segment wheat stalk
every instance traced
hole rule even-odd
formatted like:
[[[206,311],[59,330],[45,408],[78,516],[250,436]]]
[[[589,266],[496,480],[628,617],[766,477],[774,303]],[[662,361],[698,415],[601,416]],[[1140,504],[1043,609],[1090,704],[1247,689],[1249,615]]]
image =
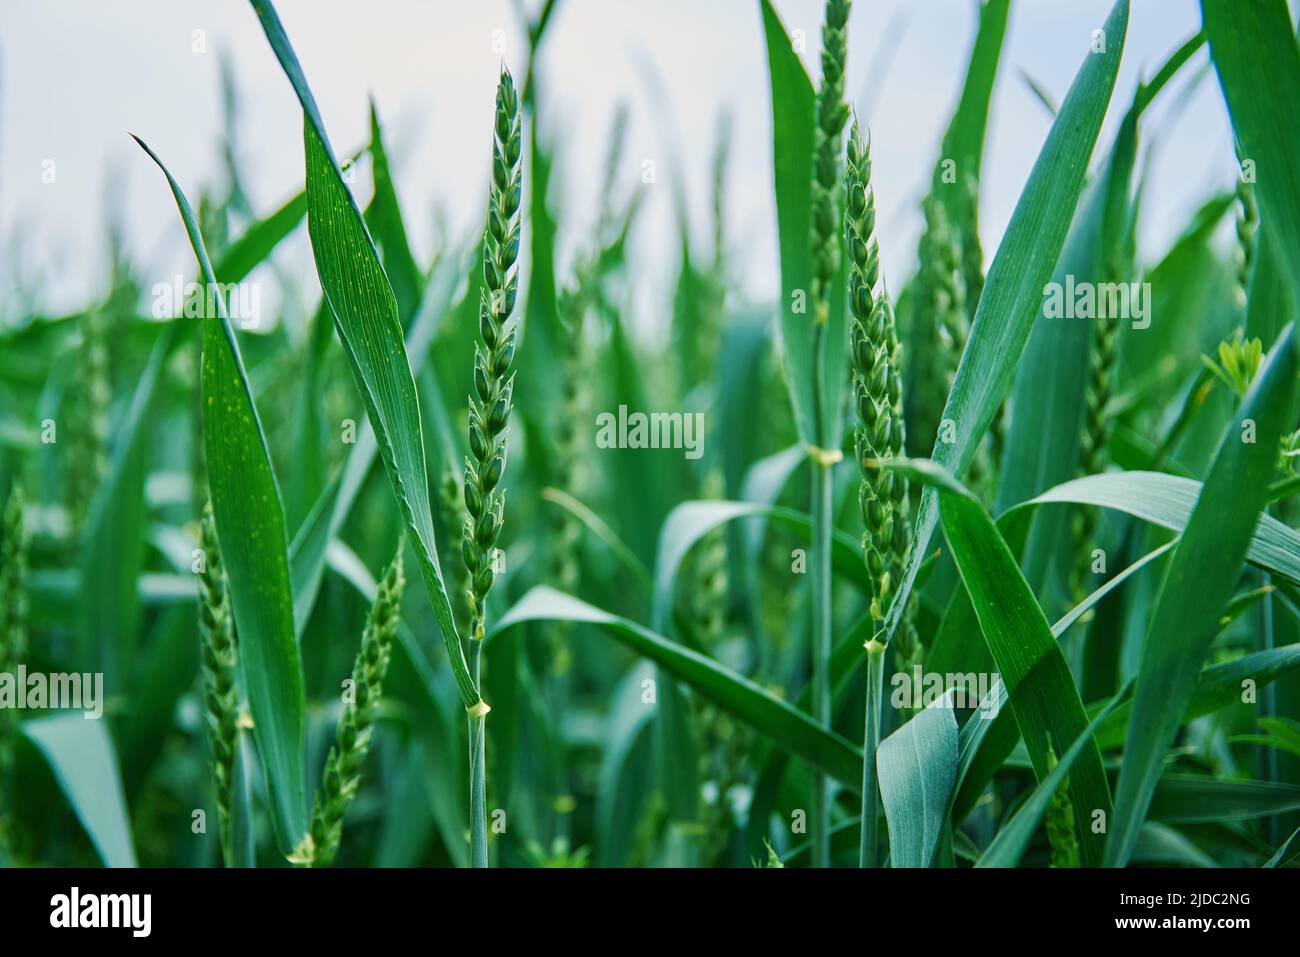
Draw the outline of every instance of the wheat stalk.
[[[463,492],[463,480],[449,464],[443,471],[438,490],[438,504],[440,521],[450,540],[455,530],[462,529],[466,520]],[[462,618],[468,610],[469,579],[463,561],[453,560],[449,562],[450,593],[453,615],[457,619]],[[451,545],[449,553],[455,549]],[[452,553],[451,558],[458,558]]]
[[[506,454],[505,432],[512,406],[513,376],[509,374],[516,346],[516,328],[508,324],[518,293],[518,272],[515,267],[520,247],[521,165],[521,134],[517,95],[509,72],[503,69],[497,92],[492,165],[492,184],[483,257],[484,289],[480,305],[481,347],[476,343],[473,376],[475,395],[470,398],[468,438],[471,455],[465,462],[464,497],[468,517],[464,527],[462,552],[470,580],[471,640],[483,640],[485,604],[494,579],[493,559],[503,520],[504,496],[498,488],[505,470]]]
[[[850,9],[850,0],[828,0],[825,6],[821,53],[822,81],[817,91],[813,153],[812,215],[812,246],[813,268],[810,295],[817,327],[825,326],[829,315],[829,288],[839,264],[840,190],[840,139],[849,113],[844,100],[844,76],[847,53],[846,25]]]
[[[1235,220],[1236,244],[1234,250],[1235,278],[1235,293],[1239,308],[1245,309],[1249,282],[1255,256],[1259,218],[1254,185],[1238,174],[1235,189],[1237,208]]]
[[[404,538],[381,581],[367,617],[361,643],[351,674],[351,695],[346,697],[336,732],[336,740],[326,759],[321,786],[314,801],[306,862],[311,866],[328,866],[336,855],[340,844],[343,819],[360,786],[362,766],[372,738],[376,708],[382,697],[382,688],[390,658],[392,641],[400,620],[400,603],[405,584],[402,556]]]
[[[214,522],[211,504],[207,501],[200,524],[200,546],[203,558],[198,575],[199,605],[199,624],[205,712],[211,755],[211,770],[217,807],[222,857],[228,867],[233,863],[232,815],[234,764],[238,754],[238,722],[239,702],[236,672],[238,662],[233,620]]]
[[[100,308],[92,308],[83,317],[81,323],[81,340],[77,358],[80,369],[79,383],[68,398],[73,404],[69,430],[71,434],[67,481],[68,500],[73,529],[81,529],[88,517],[94,495],[107,469],[108,410],[111,399],[107,346],[105,339],[104,317]]]
[[[1068,775],[1053,794],[1044,817],[1044,825],[1051,849],[1050,868],[1078,868],[1081,862],[1075,827],[1075,815],[1069,789]],[[1047,769],[1049,774],[1060,763],[1054,750],[1049,743]]]
[[[966,308],[965,289],[960,236],[953,227],[943,203],[938,197],[932,195],[924,204],[925,232],[928,254],[925,258],[928,271],[924,288],[928,294],[926,304],[933,318],[940,346],[940,361],[945,389],[951,390],[969,330]]]
[[[27,609],[26,580],[28,569],[29,539],[24,518],[25,498],[21,484],[14,482],[3,512],[3,525],[0,534],[0,616],[0,669],[6,669],[22,661],[27,653]]]
[[[1079,475],[1099,474],[1106,466],[1106,445],[1111,431],[1107,409],[1112,393],[1112,379],[1116,361],[1118,322],[1117,318],[1096,316],[1092,321],[1092,330],[1088,358],[1088,374],[1085,386],[1085,408],[1079,455]],[[1071,520],[1071,532],[1075,548],[1075,563],[1071,570],[1070,592],[1077,601],[1087,592],[1086,583],[1091,565],[1092,540],[1097,528],[1098,516],[1093,508],[1079,508],[1074,510]],[[1103,276],[1106,283],[1119,281],[1130,271],[1122,261],[1125,257],[1123,244],[1117,243],[1104,252]]]
[[[522,141],[518,97],[510,74],[503,65],[496,98],[488,224],[483,247],[484,290],[480,304],[481,347],[476,343],[473,379],[476,396],[469,400],[469,444],[471,455],[465,462],[464,497],[467,514],[462,541],[462,553],[469,577],[470,633],[469,665],[475,686],[479,683],[481,645],[484,637],[487,596],[493,584],[496,547],[503,521],[504,493],[499,488],[506,465],[506,431],[512,404],[513,375],[508,375],[516,347],[516,327],[508,324],[518,292],[518,258],[521,231]],[[469,715],[471,787],[471,855],[474,866],[487,867],[484,720],[486,712]]]
[[[556,312],[564,334],[557,346],[561,349],[560,402],[558,419],[555,425],[552,484],[581,498],[585,476],[582,458],[582,429],[590,402],[590,376],[586,374],[590,357],[585,331],[588,317],[600,309],[605,300],[604,284],[609,268],[607,254],[612,244],[618,242],[614,197],[619,166],[625,144],[629,116],[626,106],[618,107],[609,131],[592,246],[579,252],[573,265],[573,278],[559,293]],[[578,579],[581,524],[566,508],[551,511],[550,581],[562,591],[572,591]],[[551,633],[558,637],[568,632],[565,623],[557,622]],[[556,647],[554,664],[560,664],[566,651]]]
[[[730,795],[742,778],[745,755],[752,737],[747,728],[739,725],[724,711],[711,703],[694,698],[703,744],[700,757],[701,779],[714,781],[714,800],[705,807],[704,826],[708,859],[715,859],[725,848],[734,824]],[[720,526],[707,533],[694,548],[689,603],[695,637],[702,649],[715,658],[719,657],[725,633],[729,584],[727,536]],[[721,471],[715,467],[707,471],[702,482],[701,497],[707,500],[725,499],[725,481]]]
[[[4,508],[0,538],[0,673],[13,673],[25,660],[27,652],[27,604],[26,583],[29,559],[29,542],[24,520],[24,497],[21,484],[14,482]],[[14,835],[12,831],[12,800],[17,786],[13,773],[19,722],[16,710],[7,708],[0,711],[0,855],[14,853]]]
[[[973,324],[978,304],[982,294],[985,282],[983,263],[983,253],[979,232],[979,182],[973,175],[968,174],[963,181],[965,193],[964,213],[965,217],[961,225],[959,242],[961,251],[961,264],[968,323]]]
[[[822,81],[816,95],[811,194],[811,247],[812,269],[810,295],[814,319],[811,347],[812,420],[812,442],[816,445],[826,442],[827,418],[840,410],[823,408],[822,383],[824,374],[836,374],[825,369],[826,333],[830,312],[830,285],[838,270],[841,221],[840,202],[840,140],[848,111],[843,99],[844,72],[847,53],[846,28],[849,11],[849,0],[826,0],[821,53]],[[821,449],[814,457],[810,510],[814,522],[811,570],[812,604],[812,718],[825,727],[831,726],[831,696],[829,670],[831,647],[831,598],[830,543],[833,523],[832,452]],[[824,775],[815,774],[809,820],[814,868],[830,865],[830,789]]]
[[[901,349],[891,309],[881,287],[878,243],[874,235],[875,211],[869,144],[863,141],[856,123],[848,141],[846,171],[846,247],[849,256],[850,348],[854,401],[860,423],[856,436],[856,449],[862,476],[858,498],[865,529],[861,544],[872,585],[871,612],[875,620],[882,623],[889,609],[895,585],[907,560],[910,540],[906,483],[896,472],[875,467],[876,460],[902,455],[905,444],[905,427],[902,414]]]
[[[961,255],[963,298],[965,304],[967,336],[973,327],[986,279],[983,262],[983,250],[979,233],[979,182],[975,176],[968,174],[963,181],[965,190],[964,217],[959,239]],[[1006,440],[1006,403],[998,408],[989,426],[987,456],[983,448],[977,453],[976,462],[987,466],[991,478],[995,478],[1002,459]],[[988,460],[984,463],[979,462],[983,456]]]
[[[561,292],[558,303],[558,314],[564,334],[560,345],[560,405],[554,431],[553,484],[580,497],[583,470],[581,456],[581,423],[586,421],[587,394],[585,368],[588,357],[583,334],[584,319],[595,295],[596,267],[593,262],[589,268],[580,268],[573,284]],[[574,592],[579,578],[579,549],[582,533],[581,524],[568,509],[554,508],[549,513],[550,535],[548,545],[549,582],[565,593]],[[572,658],[567,639],[571,629],[570,622],[555,622],[547,630],[552,675],[567,674]]]
[[[859,504],[865,530],[862,539],[863,556],[871,582],[870,610],[877,632],[866,644],[868,663],[860,865],[873,867],[876,862],[876,828],[878,797],[875,776],[875,755],[880,733],[880,705],[884,650],[882,629],[911,548],[906,481],[895,471],[878,468],[878,460],[900,456],[906,447],[902,400],[901,349],[892,312],[881,281],[878,244],[874,234],[876,216],[869,147],[855,122],[848,141],[845,168],[845,247],[849,256],[850,356],[853,401],[859,421],[854,444],[861,473]],[[905,615],[896,636],[907,660],[919,658],[919,644],[909,616]]]

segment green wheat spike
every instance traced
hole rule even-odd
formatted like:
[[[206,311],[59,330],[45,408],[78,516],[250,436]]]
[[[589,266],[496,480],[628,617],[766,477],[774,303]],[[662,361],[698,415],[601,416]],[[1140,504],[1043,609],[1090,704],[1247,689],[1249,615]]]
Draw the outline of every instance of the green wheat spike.
[[[233,863],[232,811],[235,762],[238,758],[239,692],[237,678],[238,655],[235,641],[234,622],[210,502],[205,507],[200,526],[200,544],[203,560],[198,572],[199,606],[199,626],[201,641],[201,667],[204,689],[203,699],[211,754],[211,770],[217,806],[222,857],[228,867]]]
[[[351,673],[351,697],[346,697],[336,733],[336,740],[326,759],[321,786],[315,798],[308,841],[302,851],[300,863],[318,867],[328,866],[337,854],[341,838],[343,819],[359,788],[363,763],[372,738],[376,709],[383,695],[383,683],[389,664],[392,642],[400,620],[400,603],[405,584],[402,556],[403,540],[379,584],[375,600],[368,614],[359,651]]]
[[[476,344],[473,377],[475,395],[470,401],[468,444],[472,455],[465,463],[464,497],[467,514],[461,550],[469,577],[471,640],[483,640],[487,597],[495,578],[494,556],[504,516],[504,494],[499,488],[506,465],[506,430],[513,403],[513,376],[510,372],[517,341],[517,327],[508,324],[517,299],[519,274],[516,266],[521,242],[522,139],[518,98],[510,73],[503,69],[497,93],[493,141],[492,184],[483,256],[484,289],[480,304],[479,328],[482,344]]]
[[[810,294],[816,325],[825,326],[829,316],[829,288],[839,264],[840,205],[839,200],[841,135],[848,117],[848,108],[844,101],[844,73],[847,54],[846,26],[850,8],[850,0],[828,0],[825,7],[821,54],[822,80],[816,94],[816,119],[814,131],[812,199],[812,246],[813,270]]]
[[[871,613],[877,624],[883,623],[909,555],[911,540],[907,483],[897,472],[876,467],[877,460],[901,456],[905,447],[905,428],[902,408],[901,349],[890,304],[881,286],[879,252],[874,232],[876,214],[868,143],[864,143],[855,124],[848,141],[846,171],[846,248],[849,256],[850,352],[853,395],[859,422],[856,437],[856,451],[861,474],[859,503],[865,530],[862,541],[864,559],[872,582]]]
[[[1079,846],[1075,831],[1076,821],[1069,789],[1068,775],[1054,793],[1045,814],[1045,828],[1051,848],[1050,866],[1054,868],[1078,868],[1080,864]],[[1053,748],[1049,744],[1047,769],[1049,774],[1058,764],[1058,759]]]
[[[28,610],[26,589],[29,560],[29,542],[24,517],[24,498],[22,487],[15,481],[5,505],[0,533],[0,673],[14,673],[19,665],[25,662],[27,651]],[[5,708],[0,711],[0,856],[13,856],[16,834],[13,829],[12,814],[16,783],[13,773],[19,724],[16,710]]]

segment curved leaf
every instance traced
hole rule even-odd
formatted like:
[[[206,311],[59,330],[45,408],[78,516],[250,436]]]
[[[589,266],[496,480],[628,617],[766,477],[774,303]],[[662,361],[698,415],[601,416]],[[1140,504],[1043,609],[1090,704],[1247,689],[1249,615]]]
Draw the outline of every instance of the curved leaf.
[[[276,836],[282,851],[290,853],[307,831],[307,793],[305,777],[305,696],[298,638],[294,625],[284,515],[268,449],[238,345],[221,296],[212,297],[219,316],[203,319],[202,399],[205,453],[215,524],[223,555],[240,648],[240,668],[254,724],[254,735],[268,784]],[[136,138],[167,178],[205,282],[212,288],[216,281],[193,211],[176,181],[151,149]]]
[[[440,568],[430,508],[428,478],[419,405],[400,324],[397,303],[364,220],[344,182],[317,107],[299,63],[270,0],[251,0],[269,41],[303,108],[309,229],[318,275],[365,406],[405,524],[410,530],[420,569],[465,707],[473,708],[481,699],[470,675]]]
[[[1269,242],[1270,255],[1289,281],[1293,302],[1300,303],[1300,175],[1295,159],[1300,153],[1300,50],[1285,0],[1253,0],[1248,4],[1227,0],[1202,0],[1203,26],[1243,156],[1255,165],[1261,227]]]
[[[1128,694],[1127,685],[1093,719],[1062,756],[1055,768],[1039,781],[1034,790],[1009,821],[1002,826],[977,863],[976,867],[1013,867],[1017,866],[1053,796],[1061,786],[1075,761],[1087,750],[1102,723]]]
[[[1158,822],[1149,821],[1142,827],[1132,860],[1139,866],[1213,868],[1223,866],[1179,831]]]
[[[93,498],[80,556],[78,659],[89,667],[93,661],[104,671],[110,688],[126,685],[126,672],[134,656],[139,627],[139,580],[143,569],[145,522],[145,429],[151,421],[149,410],[162,367],[174,344],[180,341],[179,323],[172,323],[156,342],[138,380],[126,415],[119,427],[109,471]]]
[[[1117,510],[1180,533],[1186,528],[1203,488],[1202,482],[1158,472],[1130,471],[1100,474],[1070,481],[1054,487],[1016,508],[1045,503],[1065,503],[1088,504]],[[1245,558],[1249,562],[1295,583],[1300,583],[1300,534],[1268,515],[1262,514],[1250,537]]]
[[[929,867],[942,834],[949,800],[956,782],[958,755],[958,734],[950,692],[880,742],[876,755],[880,791],[889,832],[891,861],[893,867]]]
[[[137,867],[127,809],[113,746],[105,721],[88,718],[79,711],[25,721],[22,725],[23,732],[40,750],[104,864],[109,867]]]
[[[1292,843],[1300,832],[1300,828],[1296,828],[1270,859],[1263,866],[1266,868],[1275,868],[1279,866],[1286,857]]]
[[[390,280],[403,328],[407,328],[413,319],[423,291],[424,281],[410,247],[384,146],[375,102],[372,97],[370,104],[371,151],[373,167],[374,191],[373,201],[368,213],[368,221],[383,252],[385,271]]]
[[[991,653],[1008,693],[1013,712],[1039,781],[1049,775],[1048,751],[1053,742],[1076,741],[1089,723],[1064,654],[1002,534],[981,504],[939,465],[927,462],[886,464],[937,490],[945,535]],[[1100,809],[1110,818],[1110,795],[1097,744],[1089,737],[1076,773],[1071,776],[1070,789],[1074,805],[1085,817]],[[1085,827],[1080,828],[1081,860],[1094,867],[1102,858],[1102,836]]]
[[[807,453],[801,445],[796,444],[762,459],[750,466],[743,479],[741,489],[741,499],[768,505],[774,504],[791,477],[801,464],[808,461]],[[751,560],[761,546],[766,523],[759,517],[744,525],[745,547]]]
[[[654,580],[653,627],[663,630],[672,607],[674,582],[681,564],[692,545],[718,526],[740,518],[762,517],[797,528],[811,530],[812,522],[806,513],[782,507],[749,502],[719,501],[687,501],[675,507],[665,520],[660,535]],[[836,569],[865,588],[869,587],[869,580],[861,555],[860,545],[851,535],[835,529],[832,544],[832,556]]]
[[[269,216],[253,224],[221,253],[214,265],[214,273],[222,283],[234,283],[242,280],[268,257],[281,240],[293,232],[306,213],[306,197],[304,192],[297,194]]]
[[[560,489],[547,488],[542,490],[542,498],[566,510],[580,521],[608,547],[610,551],[645,587],[648,593],[652,588],[652,581],[650,573],[641,561],[603,519],[576,498]]]
[[[1225,662],[1206,667],[1197,678],[1197,683],[1182,719],[1186,723],[1240,701],[1244,682],[1250,680],[1258,690],[1300,667],[1300,642],[1256,652]],[[1097,731],[1098,746],[1104,750],[1122,746],[1131,714],[1131,702],[1125,702]]]
[[[1251,544],[1253,532],[1266,502],[1280,440],[1293,405],[1297,368],[1293,326],[1288,326],[1226,431],[1167,570],[1147,631],[1116,794],[1116,815],[1106,848],[1106,864],[1122,867],[1129,859],[1169,748],[1192,695],[1196,681]],[[1249,424],[1250,442],[1242,429]]]
[[[1203,775],[1166,773],[1160,777],[1151,800],[1149,812],[1151,817],[1170,823],[1210,823],[1266,817],[1300,809],[1300,787],[1263,781],[1247,781],[1211,778]]]
[[[812,267],[810,244],[814,118],[814,86],[793,48],[792,42],[769,0],[760,0],[770,79],[774,176],[781,277],[778,330],[778,342],[800,437],[806,443],[816,443],[812,335],[812,314],[793,312],[793,300],[801,292],[805,302],[811,285]]]
[[[515,606],[504,614],[489,634],[489,638],[521,622],[542,620],[583,622],[599,626],[633,651],[648,658],[706,698],[768,737],[775,745],[789,751],[839,781],[847,789],[854,792],[861,787],[862,753],[843,737],[823,729],[804,714],[757,685],[716,662],[627,619],[614,615],[546,586],[536,586],[524,595]]]
[[[644,663],[630,670],[611,696],[610,713],[600,769],[595,812],[595,831],[599,866],[622,866],[633,841],[638,815],[650,791],[649,770],[651,765],[650,740],[647,729],[655,708],[645,703],[644,683],[653,678],[654,669]]]

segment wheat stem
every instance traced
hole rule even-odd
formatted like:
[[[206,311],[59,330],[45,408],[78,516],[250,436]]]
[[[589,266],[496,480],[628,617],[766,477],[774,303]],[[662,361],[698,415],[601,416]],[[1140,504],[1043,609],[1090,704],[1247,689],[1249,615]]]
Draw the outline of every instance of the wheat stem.
[[[867,658],[866,701],[864,731],[864,751],[859,859],[859,867],[876,867],[879,859],[877,824],[880,805],[875,756],[879,747],[881,727],[881,712],[883,693],[883,664],[885,653],[885,646],[873,638],[866,643]]]
[[[911,547],[907,484],[898,473],[877,467],[878,460],[902,455],[906,445],[902,402],[901,349],[891,309],[881,283],[869,147],[855,123],[848,140],[845,169],[845,247],[849,256],[850,353],[853,399],[859,422],[854,442],[861,474],[859,502],[864,528],[861,547],[871,583],[870,610],[877,632],[866,644],[868,664],[859,866],[874,866],[877,859],[876,830],[879,802],[875,776],[875,755],[880,735],[881,689],[884,657],[883,624],[894,599],[894,589],[903,573]],[[905,616],[896,638],[909,659],[919,658],[919,645],[909,616]]]
[[[811,250],[813,263],[810,294],[814,320],[812,344],[813,427],[817,444],[826,445],[826,420],[836,411],[822,408],[826,329],[830,311],[830,286],[838,269],[840,216],[839,202],[840,166],[840,140],[848,112],[843,97],[845,63],[847,52],[846,29],[850,6],[849,0],[826,0],[821,51],[822,81],[817,93],[813,151]],[[833,518],[832,463],[814,460],[811,509],[814,525],[811,577],[813,608],[812,715],[818,723],[829,728],[831,715],[829,670],[831,615],[830,548]],[[830,783],[820,772],[814,776],[814,789],[809,816],[813,867],[830,866],[829,819]]]
[[[486,821],[485,715],[481,713],[468,716],[470,779],[471,783],[470,832],[471,866],[475,868],[488,868],[488,855]],[[477,686],[481,673],[482,641],[471,641],[469,651],[468,662],[471,675]]]
[[[516,346],[517,327],[509,324],[518,293],[518,259],[521,232],[522,142],[518,96],[510,74],[503,66],[498,84],[493,131],[492,182],[483,252],[484,290],[480,305],[480,344],[476,344],[473,379],[475,392],[469,403],[469,457],[465,463],[464,497],[467,514],[462,541],[462,552],[469,578],[471,667],[478,685],[479,644],[485,636],[487,599],[497,568],[497,544],[504,519],[504,489],[500,487],[506,464],[506,431],[512,406],[513,376],[510,372]],[[471,783],[471,850],[474,866],[488,866],[485,809],[485,708],[468,715]]]

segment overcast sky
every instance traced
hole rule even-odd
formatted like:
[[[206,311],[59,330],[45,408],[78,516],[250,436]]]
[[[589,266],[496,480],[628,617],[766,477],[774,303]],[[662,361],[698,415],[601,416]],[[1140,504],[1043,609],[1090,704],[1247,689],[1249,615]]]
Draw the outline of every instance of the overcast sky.
[[[120,216],[132,259],[149,282],[193,271],[173,205],[156,171],[125,134],[134,131],[150,142],[194,199],[203,185],[221,182],[219,57],[230,59],[241,96],[237,154],[254,207],[265,214],[302,186],[301,120],[296,101],[248,5],[237,0],[5,0],[0,10],[0,203],[1,293],[10,293],[16,271],[51,311],[74,308],[105,285],[106,216]],[[622,181],[631,189],[645,160],[654,159],[658,173],[634,251],[640,285],[638,304],[652,325],[676,263],[668,184],[676,177],[686,184],[696,234],[707,241],[710,163],[717,117],[724,109],[733,117],[728,230],[735,266],[750,296],[770,296],[777,286],[769,90],[758,0],[560,0],[541,63],[544,128],[558,152],[555,205],[560,214],[562,262],[591,220],[609,124],[617,103],[627,102],[633,118]],[[385,126],[400,196],[418,258],[425,262],[433,249],[436,209],[459,238],[481,221],[500,37],[506,63],[522,78],[525,50],[513,4],[504,0],[381,0],[365,3],[282,0],[277,4],[340,154],[362,146],[368,137],[367,98],[373,94]],[[962,81],[975,24],[974,0],[857,0],[850,21],[847,96],[872,129],[880,240],[887,279],[895,288],[910,269],[921,218],[917,207]],[[983,181],[983,239],[990,258],[1051,121],[1028,87],[1027,75],[1059,102],[1110,7],[1110,0],[1016,0],[994,99]],[[1145,143],[1154,146],[1143,210],[1142,257],[1156,258],[1206,196],[1232,185],[1233,153],[1220,92],[1203,50],[1145,120]],[[1199,27],[1197,0],[1141,0],[1134,5],[1120,79],[1101,142],[1107,143],[1135,85]],[[817,0],[776,0],[787,29],[808,37],[806,61],[816,77],[822,3]],[[302,236],[279,259],[318,296]],[[41,181],[53,159],[55,183]]]

